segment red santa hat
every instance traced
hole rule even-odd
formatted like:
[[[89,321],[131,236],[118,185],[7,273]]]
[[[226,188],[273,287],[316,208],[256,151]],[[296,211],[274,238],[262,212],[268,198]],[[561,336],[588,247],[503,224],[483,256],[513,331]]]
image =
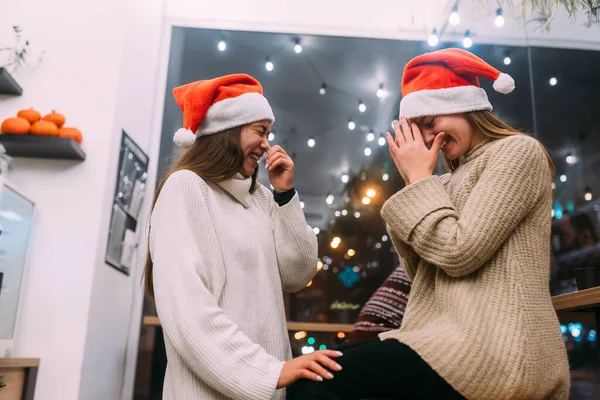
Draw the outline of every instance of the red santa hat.
[[[413,58],[405,67],[402,83],[402,99],[400,105],[400,117],[412,118],[435,115],[452,114],[482,110],[492,110],[492,106],[489,101],[486,93],[479,85],[478,76],[494,81],[493,88],[500,93],[507,94],[513,91],[515,87],[515,81],[510,76],[497,70],[478,57],[467,51],[455,48],[451,48],[424,54]]]
[[[275,120],[271,107],[264,96],[261,84],[254,78],[245,74],[234,74],[207,80],[203,80],[191,83],[175,88],[173,92],[176,101],[183,113],[183,127],[174,134],[174,142],[180,147],[190,147],[199,136],[213,134],[261,120]]]

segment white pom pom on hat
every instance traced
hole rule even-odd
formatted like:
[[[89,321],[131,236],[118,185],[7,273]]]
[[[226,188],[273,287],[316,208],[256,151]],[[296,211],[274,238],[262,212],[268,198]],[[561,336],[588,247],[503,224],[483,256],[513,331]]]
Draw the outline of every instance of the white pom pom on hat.
[[[196,140],[196,136],[191,130],[183,128],[179,128],[174,135],[173,140],[178,147],[187,148],[191,147]]]

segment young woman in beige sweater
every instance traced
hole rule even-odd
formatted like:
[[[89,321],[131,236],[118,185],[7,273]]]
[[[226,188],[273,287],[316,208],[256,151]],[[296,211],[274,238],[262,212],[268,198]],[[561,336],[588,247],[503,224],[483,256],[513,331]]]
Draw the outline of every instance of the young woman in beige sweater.
[[[479,87],[477,76],[492,79],[497,92],[508,93],[514,89],[514,81],[470,53],[457,49],[447,49],[415,57],[405,68],[400,109],[401,122],[394,124],[395,138],[388,133],[387,140],[392,158],[407,186],[390,198],[383,207],[382,214],[406,272],[412,280],[412,288],[402,328],[382,334],[375,340],[344,349],[343,370],[331,381],[317,384],[301,381],[291,390],[296,399],[370,399],[374,398],[502,400],[535,399],[568,399],[570,382],[566,351],[549,293],[549,268],[553,165],[549,155],[538,141],[520,133],[493,116],[485,91]],[[446,159],[451,173],[441,176],[432,176],[439,150]]]

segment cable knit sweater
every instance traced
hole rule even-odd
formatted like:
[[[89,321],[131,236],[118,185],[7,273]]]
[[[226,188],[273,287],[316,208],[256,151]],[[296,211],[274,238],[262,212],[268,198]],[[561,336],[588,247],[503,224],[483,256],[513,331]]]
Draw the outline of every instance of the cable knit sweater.
[[[381,339],[397,339],[412,348],[441,376],[467,399],[495,400],[540,399],[568,399],[570,380],[566,351],[549,292],[550,234],[552,194],[549,166],[539,142],[530,137],[520,135],[498,140],[487,140],[476,146],[462,158],[460,167],[450,175],[427,177],[406,187],[388,200],[382,210],[382,215],[408,274],[413,281],[409,302],[401,329],[380,334]]]
[[[168,362],[163,393],[165,400],[230,399],[249,400],[284,399],[284,390],[275,390],[285,360],[291,356],[281,289],[292,292],[303,289],[317,272],[317,239],[306,222],[297,194],[290,202],[281,207],[277,206],[270,191],[261,185],[253,195],[248,192],[252,179],[244,179],[239,175],[218,185],[207,183],[192,171],[177,171],[169,177],[160,194],[151,217],[150,247],[154,268],[153,273],[156,307],[164,332]]]

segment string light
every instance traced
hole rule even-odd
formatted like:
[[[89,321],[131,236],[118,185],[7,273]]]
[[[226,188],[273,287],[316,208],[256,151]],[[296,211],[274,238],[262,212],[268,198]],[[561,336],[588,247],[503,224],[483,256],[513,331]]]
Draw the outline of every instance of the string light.
[[[358,211],[354,213],[354,217],[358,219],[358,217],[359,219],[361,215],[360,212],[358,212]]]
[[[319,91],[320,95],[324,95],[326,94],[326,90],[327,86],[325,83],[323,83]]]
[[[322,270],[324,265],[322,261],[320,259],[317,263],[317,271],[321,271]]]
[[[273,141],[275,139],[275,135],[274,132],[270,132],[268,136],[268,141]]]
[[[313,353],[315,351],[314,347],[310,346],[303,346],[301,352],[302,350],[302,354],[306,355],[307,354]]]
[[[348,211],[344,209],[345,210],[342,210],[341,214],[343,215],[341,216],[346,216],[348,212]]]
[[[330,205],[334,202],[334,196],[330,194],[330,195],[327,196],[326,201],[327,204]]]
[[[271,71],[273,71],[274,67],[274,65],[270,60],[268,57],[265,66],[266,70],[270,72]]]
[[[387,242],[389,239],[387,235],[383,235],[381,240],[383,241],[381,242]]]
[[[344,339],[346,336],[347,335],[343,332],[338,332],[337,334],[337,338],[340,339]]]
[[[222,40],[218,42],[218,46],[217,46],[219,51],[224,52],[226,49],[227,45],[225,41],[223,40]]]
[[[463,47],[468,48],[472,47],[473,43],[473,42],[470,36],[470,30],[466,30],[465,35],[463,39]]]
[[[557,78],[555,77],[551,77],[549,81],[549,84],[552,86],[556,86],[558,82]]]
[[[586,193],[585,191],[584,199],[587,201],[591,201],[593,196],[592,195],[591,188],[589,186],[585,188]]]
[[[433,29],[432,34],[429,36],[428,41],[429,46],[433,47],[437,46],[439,42],[439,38],[438,38],[436,29]]]
[[[459,24],[460,22],[460,16],[458,12],[458,8],[456,4],[452,9],[452,13],[450,14],[449,19],[450,24],[455,26]]]
[[[350,119],[348,123],[348,126],[349,130],[353,130],[357,127],[356,126],[355,122],[354,122]]]
[[[295,53],[299,54],[301,53],[303,49],[301,44],[300,43],[300,39],[296,39],[296,43],[294,47],[294,49]]]
[[[307,336],[307,332],[305,331],[299,331],[294,334],[294,338],[297,340],[300,340]]]
[[[576,161],[576,157],[570,154],[566,156],[566,162],[569,164],[574,164]]]
[[[511,63],[511,58],[509,56],[505,56],[504,61],[503,59],[504,65],[510,65]]]
[[[365,146],[364,152],[365,156],[369,156],[373,153],[372,152],[371,148],[367,146],[366,148]]]
[[[370,198],[372,198],[376,196],[376,191],[373,189],[368,189],[366,193],[366,195]]]
[[[339,210],[335,212],[335,216],[338,217],[340,217],[341,213]]]
[[[380,146],[384,146],[386,144],[386,140],[384,136],[382,135],[384,134],[381,134],[378,140],[378,145]]]
[[[362,203],[365,205],[367,205],[371,203],[371,199],[368,197],[363,197],[362,199]]]
[[[304,209],[305,205],[305,203],[301,201],[300,203],[301,209]]]
[[[309,282],[306,286],[306,287],[310,287],[312,285],[313,281],[312,280],[310,281]]]
[[[389,175],[388,173],[384,173],[382,176],[382,180],[384,181],[388,181],[389,179]]]
[[[355,250],[351,249],[350,248],[347,252],[347,254],[351,257],[352,257],[356,254]]]
[[[314,147],[316,143],[314,138],[309,138],[308,143],[307,141],[308,146],[312,148],[313,147]]]
[[[320,233],[320,229],[318,227],[314,227],[313,230],[313,232],[316,234],[314,235],[318,235]]]
[[[565,182],[567,181],[567,176],[563,174],[563,175],[560,176],[560,181],[564,183]]]
[[[368,142],[372,142],[374,140],[375,136],[373,132],[369,132],[367,135],[367,140]]]
[[[505,17],[504,19],[502,8],[498,8],[496,11],[495,24],[495,26],[499,28],[503,27],[503,26],[505,22]]]
[[[359,105],[358,107],[360,112],[365,112],[367,108],[365,104],[361,101],[359,101]]]
[[[349,176],[347,174],[343,174],[341,177],[342,184],[343,183],[348,183],[349,179]]]
[[[384,88],[383,90],[384,85],[382,84],[381,83],[376,93],[377,97],[380,98],[384,97]]]

